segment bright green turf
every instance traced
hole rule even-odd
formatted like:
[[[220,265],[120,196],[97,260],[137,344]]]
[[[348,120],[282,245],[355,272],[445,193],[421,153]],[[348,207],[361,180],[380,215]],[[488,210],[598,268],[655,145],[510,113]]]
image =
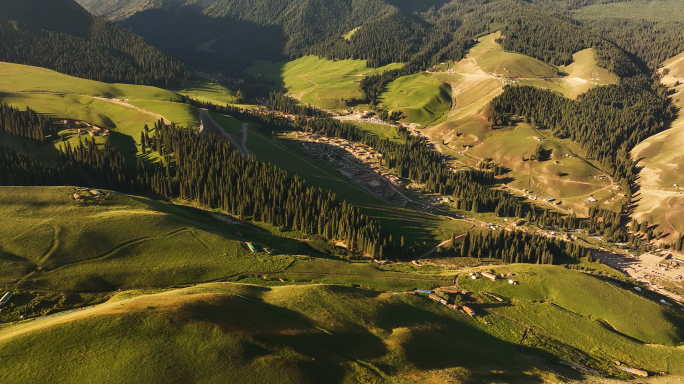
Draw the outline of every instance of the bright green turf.
[[[451,90],[447,85],[427,74],[419,73],[397,79],[387,85],[387,91],[382,94],[380,100],[381,104],[385,106],[392,111],[402,111],[405,117],[404,121],[425,125],[437,120],[449,111],[451,107]]]
[[[472,48],[468,56],[475,58],[480,69],[487,73],[494,73],[502,76],[511,77],[532,78],[546,76],[555,76],[557,72],[554,67],[534,58],[521,54],[504,51],[502,47],[496,41],[501,35],[500,31],[480,38],[479,43]]]
[[[162,203],[151,200],[112,193],[102,200],[77,202],[70,196],[76,189],[65,187],[5,187],[0,189],[0,211],[5,223],[0,230],[3,269],[2,284],[10,284],[19,279],[18,285],[70,291],[109,290],[125,287],[165,286],[209,280],[232,275],[245,270],[277,271],[287,266],[292,258],[250,254],[242,244],[243,240],[261,242],[280,253],[316,252],[309,247],[300,245],[295,241],[264,235],[247,227],[225,225],[202,211]],[[246,238],[237,237],[236,232],[241,232]]]
[[[235,102],[234,92],[222,86],[222,85],[205,80],[195,80],[193,81],[189,81],[185,83],[185,88],[175,90],[179,93],[201,101],[208,102],[220,105],[231,104]]]
[[[154,87],[123,84],[108,84],[69,76],[41,68],[0,62],[0,100],[21,109],[28,107],[54,117],[82,120],[112,130],[109,140],[133,162],[142,129],[145,124],[151,126],[159,119],[155,116],[115,103],[86,96],[109,98],[128,99],[129,103],[145,110],[162,115],[171,121],[186,127],[197,126],[197,114],[194,108],[187,105],[168,102],[175,94],[169,91]],[[43,160],[53,160],[57,152],[43,147],[39,149],[27,148],[28,152]],[[74,145],[78,143],[78,137],[75,129],[59,132]],[[2,141],[13,148],[23,148],[21,142],[5,137]],[[71,95],[57,95],[26,92],[53,92]],[[107,139],[98,136],[97,143],[104,143]],[[60,143],[54,142],[54,148],[58,147]],[[202,86],[197,82],[196,87]]]
[[[647,343],[675,346],[684,341],[684,320],[666,307],[582,273],[569,271],[562,267],[552,266],[511,265],[510,267],[500,267],[493,269],[498,273],[514,273],[518,275],[493,282],[487,279],[470,280],[466,274],[459,279],[459,284],[466,289],[478,292],[485,291],[529,303],[544,303],[551,304],[584,317],[604,321],[622,334]],[[507,279],[513,279],[519,282],[519,286],[508,284]],[[547,322],[554,322],[554,316],[549,316]],[[525,323],[524,318],[520,317],[520,321]]]
[[[294,61],[274,64],[259,64],[248,69],[252,74],[263,76],[280,81],[290,94],[308,103],[328,109],[345,109],[347,105],[340,99],[362,98],[358,83],[364,76],[383,72],[390,69],[401,67],[403,64],[392,64],[376,69],[367,69],[364,60],[337,60],[333,61],[312,56],[306,56]]]
[[[379,289],[385,291],[406,291],[419,288],[428,289],[443,286],[449,286],[453,284],[454,274],[447,271],[416,268],[401,268],[397,266],[381,266],[365,263],[351,263],[335,260],[308,259],[298,259],[292,263],[284,273],[273,276],[282,277],[285,281],[322,283],[329,284],[339,284],[347,286],[353,286],[370,289]],[[306,272],[322,274],[317,276],[306,273],[297,272]]]
[[[397,127],[379,124],[363,123],[353,122],[352,124],[356,125],[364,131],[372,134],[380,138],[386,138],[391,141],[400,142],[405,142],[397,135]]]
[[[130,103],[142,109],[156,113],[161,115],[172,122],[183,127],[197,127],[199,126],[197,109],[187,104],[180,104],[167,101],[130,100]]]
[[[0,93],[0,100],[21,109],[28,106],[40,112],[54,117],[67,118],[86,121],[111,130],[110,142],[114,144],[131,160],[137,150],[136,144],[140,139],[140,134],[145,124],[152,126],[158,118],[136,110],[112,103],[83,96],[71,96],[40,94],[21,94],[17,93],[7,94]],[[60,144],[59,140],[50,145],[39,147],[34,147],[30,145],[25,149],[20,147],[21,140],[7,137],[1,141],[12,147],[27,151],[39,159],[46,161],[54,160],[58,154],[56,150]],[[65,129],[59,133],[74,146],[78,144],[79,137],[76,129]],[[96,141],[103,144],[107,138],[97,137]]]
[[[222,128],[227,132],[236,132],[240,130],[242,126],[242,122],[230,116],[218,114],[217,113],[209,112],[214,120],[221,125]]]
[[[172,92],[155,87],[124,84],[110,84],[68,76],[54,71],[42,68],[8,63],[0,62],[0,92],[44,91],[87,95],[110,98],[155,100],[166,101],[175,96]]]
[[[446,376],[511,383],[527,383],[542,380],[532,361],[513,357],[523,328],[504,324],[486,326],[482,322],[418,296],[397,296],[335,286],[294,286],[269,288],[230,284],[209,284],[186,289],[134,297],[127,300],[125,294],[97,307],[61,317],[6,327],[0,333],[6,339],[0,346],[0,353],[5,361],[0,375],[13,382],[53,382],[68,383],[124,381],[134,383],[402,383],[437,380]]]
[[[226,224],[204,211],[111,192],[102,199],[76,202],[71,195],[78,189],[69,187],[2,187],[0,191],[0,214],[7,224],[0,228],[0,264],[4,272],[0,285],[39,289],[82,292],[147,287],[164,287],[238,276],[283,271],[283,276],[296,275],[299,282],[323,281],[383,290],[401,290],[450,284],[453,275],[430,271],[380,269],[367,263],[354,264],[317,258],[309,259],[293,264],[294,258],[286,255],[303,255],[335,258],[339,251],[334,251],[328,243],[316,238],[304,242],[283,237],[277,237],[255,226],[244,224]],[[333,273],[349,273],[353,270],[356,277],[302,276],[296,272]],[[269,248],[274,254],[250,253],[244,245],[245,240],[253,242],[259,250]],[[426,281],[374,279],[378,274]],[[409,218],[394,214],[393,219],[402,218],[408,226]],[[287,232],[286,236],[297,237],[303,234]],[[450,222],[451,231],[457,231]]]

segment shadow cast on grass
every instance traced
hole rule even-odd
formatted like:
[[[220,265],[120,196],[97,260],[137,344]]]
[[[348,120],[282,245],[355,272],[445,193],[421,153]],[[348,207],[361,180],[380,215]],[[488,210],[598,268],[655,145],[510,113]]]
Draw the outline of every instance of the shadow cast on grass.
[[[308,295],[308,302],[295,310],[267,303],[255,296],[221,296],[185,305],[178,312],[180,317],[189,318],[227,333],[239,333],[247,337],[260,347],[253,348],[249,358],[255,358],[280,350],[292,350],[301,358],[297,364],[311,382],[341,383],[346,377],[343,364],[362,361],[379,369],[385,374],[396,375],[407,368],[402,364],[390,363],[389,354],[398,352],[388,348],[387,339],[392,339],[397,328],[408,332],[399,343],[391,342],[405,357],[407,363],[421,370],[437,370],[463,367],[470,370],[487,370],[499,368],[521,372],[530,367],[520,367],[512,362],[517,352],[518,345],[497,338],[459,318],[460,314],[439,313],[444,309],[414,300],[428,300],[414,297],[393,298],[387,301],[377,301],[379,293],[340,286],[328,286],[327,290],[335,295]],[[356,306],[372,307],[372,310],[353,316],[344,310],[337,316],[335,311],[341,303]],[[542,383],[536,377],[529,377],[527,383]],[[316,314],[327,311],[326,321]],[[335,325],[321,328],[321,323]],[[332,296],[338,303],[330,302]],[[265,288],[254,288],[266,292]]]

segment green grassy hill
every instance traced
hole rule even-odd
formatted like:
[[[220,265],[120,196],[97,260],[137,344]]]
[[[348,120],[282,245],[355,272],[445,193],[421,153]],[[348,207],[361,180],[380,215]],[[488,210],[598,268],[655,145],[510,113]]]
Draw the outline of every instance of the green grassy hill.
[[[639,193],[636,197],[637,206],[634,217],[641,221],[645,220],[658,225],[658,230],[671,235],[664,240],[669,243],[678,235],[684,233],[684,197],[680,188],[674,186],[684,186],[684,177],[679,170],[684,164],[684,158],[681,149],[684,144],[684,115],[680,112],[679,117],[673,121],[668,129],[645,140],[634,148],[632,155],[634,159],[641,159],[640,164],[644,168],[640,171],[638,183],[640,187]],[[662,82],[675,90],[672,98],[674,105],[680,108],[684,108],[684,86],[674,84],[684,82],[684,53],[664,62],[664,69],[669,69],[669,74],[663,77]]]
[[[44,68],[0,62],[0,93],[59,93],[107,98],[125,99],[132,102],[166,102],[175,97],[176,92],[194,98],[219,104],[231,103],[233,99],[232,91],[220,85],[199,77],[187,82],[184,88],[179,87],[168,90],[156,87],[125,84],[111,84],[69,76]]]
[[[586,92],[596,86],[614,84],[618,82],[616,76],[606,69],[598,66],[592,49],[586,49],[573,54],[573,63],[559,69],[566,75],[558,91],[569,98],[575,99],[581,94]],[[552,90],[557,90],[551,87]]]
[[[80,120],[112,130],[110,138],[97,137],[98,144],[108,141],[118,147],[133,163],[142,129],[145,124],[152,126],[161,116],[181,126],[190,127],[198,125],[198,118],[196,109],[186,104],[171,103],[169,100],[175,97],[175,92],[155,87],[124,84],[111,84],[73,77],[43,68],[0,62],[0,100],[21,109],[28,107],[52,117]],[[222,104],[232,101],[232,92],[217,84],[211,84],[204,80],[196,80],[187,83],[185,89],[177,89],[178,92],[191,97]],[[48,161],[54,159],[57,154],[56,150],[23,146],[23,141],[0,136],[0,143],[29,152],[37,158]],[[73,146],[78,142],[77,129],[65,129],[60,132],[65,141],[69,140]],[[54,148],[59,147],[59,142],[54,142]]]
[[[479,39],[479,43],[471,50],[469,56],[476,61],[478,66],[486,73],[496,74],[504,77],[527,78],[552,77],[557,75],[556,68],[537,59],[524,55],[516,53],[504,51],[502,47],[495,41],[502,36],[500,32],[496,32]]]
[[[570,312],[606,323],[622,334],[645,343],[677,346],[684,342],[684,320],[666,307],[588,275],[569,271],[561,266],[540,266],[513,265],[494,268],[497,274],[516,274],[507,278],[516,280],[519,285],[510,285],[505,278],[494,282],[487,279],[470,280],[464,273],[459,282],[464,288],[478,292],[484,291],[500,295],[510,299],[522,302],[552,304]]]
[[[116,146],[133,161],[133,157],[138,150],[137,145],[140,139],[140,134],[145,124],[151,126],[158,120],[156,116],[117,104],[84,96],[17,93],[0,93],[0,101],[7,103],[19,109],[25,109],[27,106],[51,117],[80,120],[112,130],[110,138],[99,136],[95,139],[98,144],[108,141]],[[24,148],[24,140],[8,136],[0,137],[0,143],[29,153],[39,159],[47,161],[54,160],[58,154],[59,140],[45,146],[35,146],[31,143]],[[78,144],[79,137],[77,133],[78,128],[62,129],[59,134],[73,146]]]
[[[384,269],[368,262],[350,263],[345,258],[349,253],[315,237],[299,240],[303,234],[277,231],[273,228],[253,226],[229,217],[200,210],[112,192],[104,192],[104,197],[75,200],[72,193],[85,193],[74,187],[2,187],[0,191],[0,213],[7,223],[0,230],[0,265],[4,272],[0,278],[0,286],[19,289],[82,292],[112,291],[121,288],[165,287],[221,279],[242,280],[264,275],[275,282],[283,281],[304,283],[321,281],[377,289],[407,290],[419,287],[428,288],[450,284],[453,276],[436,271],[402,270]],[[251,253],[245,244],[252,241],[259,253]]]
[[[69,76],[44,68],[0,62],[0,71],[3,75],[0,79],[0,89],[4,92],[37,92],[41,91],[87,95],[107,98],[134,99],[161,100],[166,101],[173,97],[173,93],[156,87],[132,85],[128,84],[110,84]]]
[[[288,92],[301,101],[323,108],[337,110],[345,109],[346,105],[341,99],[363,98],[359,88],[359,81],[365,76],[383,72],[383,71],[400,67],[403,64],[392,64],[376,69],[367,69],[365,60],[338,60],[334,61],[311,56],[306,56],[299,59],[289,62],[271,64],[267,63],[258,64],[248,69],[253,75],[266,77],[281,82]]]
[[[66,187],[5,187],[0,189],[0,207],[3,217],[10,221],[0,231],[3,271],[2,284],[65,291],[106,291],[129,287],[166,286],[221,278],[247,270],[279,271],[293,260],[287,257],[265,259],[250,254],[243,244],[245,240],[278,242],[248,228],[226,225],[204,212],[111,192],[107,192],[104,198],[75,201],[72,195],[79,189]],[[291,252],[287,245],[293,243],[283,240],[282,252]],[[255,237],[243,239],[237,236],[237,231]]]
[[[578,213],[586,210],[586,199],[591,195],[602,202],[608,201],[612,203],[620,191],[613,190],[609,180],[594,178],[604,174],[594,164],[586,160],[586,153],[570,140],[559,140],[546,132],[535,129],[527,124],[520,124],[515,127],[509,127],[495,130],[483,137],[480,142],[473,142],[466,138],[449,142],[449,148],[459,149],[459,145],[475,145],[463,153],[472,159],[492,158],[497,164],[503,164],[512,170],[508,175],[516,180],[509,184],[515,188],[532,190],[541,196],[562,199],[566,206],[573,207]],[[530,160],[539,144],[551,155],[544,161]]]
[[[519,326],[485,324],[464,314],[439,305],[424,297],[388,294],[334,286],[300,286],[268,288],[233,284],[210,284],[190,288],[128,298],[126,293],[116,296],[106,303],[70,314],[4,327],[0,332],[0,353],[4,359],[2,376],[14,382],[105,382],[124,378],[131,383],[327,383],[492,382],[523,383],[538,382],[555,375],[541,372],[531,359],[515,355],[517,343],[524,329]]]
[[[452,102],[451,97],[451,90],[447,84],[427,74],[421,73],[403,77],[396,80],[387,85],[387,90],[380,96],[380,103],[386,107],[389,111],[401,111],[404,116],[403,122],[405,121],[422,125],[427,125],[434,121],[438,120],[450,110]]]
[[[616,83],[615,77],[606,70],[597,66],[593,51],[589,49],[575,53],[573,63],[567,67],[557,68],[531,57],[516,53],[506,52],[496,41],[501,35],[497,32],[480,38],[478,43],[471,49],[466,58],[456,63],[445,63],[436,67],[430,76],[451,85],[453,106],[446,116],[427,129],[426,133],[441,144],[443,150],[461,162],[473,166],[487,158],[512,170],[508,175],[514,179],[512,186],[519,189],[531,189],[542,196],[560,198],[568,206],[578,212],[587,212],[586,200],[591,195],[603,202],[608,201],[606,208],[617,205],[616,192],[610,190],[610,181],[594,179],[603,174],[594,163],[586,160],[586,153],[570,140],[559,140],[546,132],[537,130],[525,124],[509,128],[493,130],[488,120],[490,102],[502,92],[504,84],[529,85],[552,90],[572,99],[593,87]],[[548,161],[527,161],[540,143],[551,155]]]
[[[556,364],[559,358],[605,370],[617,359],[636,367],[682,375],[684,355],[679,348],[641,343],[603,326],[603,317],[626,319],[632,328],[644,330],[657,339],[668,342],[679,339],[671,332],[678,322],[658,306],[600,280],[558,267],[512,266],[496,272],[514,271],[520,284],[512,287],[503,281],[497,282],[461,280],[461,285],[474,291],[486,290],[507,298],[506,304],[494,304],[484,295],[473,293],[485,303],[469,304],[479,315],[473,318],[419,295],[394,294],[332,285],[297,285],[273,287],[227,283],[213,283],[159,292],[121,292],[102,304],[39,319],[12,323],[0,328],[0,354],[6,362],[0,372],[14,382],[102,382],[127,378],[127,382],[142,383],[265,383],[410,383],[469,383],[492,382],[519,383],[565,382],[572,379],[590,382],[606,382],[595,376],[585,376]],[[501,316],[532,327],[525,338],[525,327]],[[635,312],[622,313],[626,304]],[[600,306],[601,300],[610,300],[607,307]],[[611,323],[619,330],[625,326]]]
[[[683,325],[684,319],[668,308],[628,291],[630,285],[620,288],[594,277],[570,271],[558,266],[511,265],[493,268],[496,273],[507,275],[504,279],[493,282],[487,279],[470,280],[467,274],[461,275],[459,286],[472,291],[493,293],[506,299],[505,305],[481,296],[493,310],[533,328],[533,333],[542,337],[549,336],[598,359],[617,360],[640,366],[650,371],[658,372],[666,370],[670,373],[680,375],[684,374],[684,355],[679,347],[684,340]],[[514,279],[519,285],[508,284],[507,279]]]

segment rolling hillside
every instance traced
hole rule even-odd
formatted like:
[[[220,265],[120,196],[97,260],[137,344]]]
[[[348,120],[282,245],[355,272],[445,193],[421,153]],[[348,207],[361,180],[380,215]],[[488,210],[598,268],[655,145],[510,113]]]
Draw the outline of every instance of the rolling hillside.
[[[684,383],[684,288],[680,274],[684,264],[665,244],[684,233],[684,154],[684,52],[664,62],[658,86],[655,66],[684,47],[684,23],[674,0],[0,0],[0,106],[0,123],[0,195],[0,383],[264,383],[399,384]],[[662,250],[650,243],[652,233],[664,232]],[[637,233],[630,220],[649,221]]]
[[[549,133],[524,124],[517,127],[492,130],[488,118],[491,100],[502,93],[505,85],[529,85],[558,92],[569,98],[574,98],[592,88],[617,82],[615,76],[597,65],[591,48],[576,53],[572,64],[557,68],[525,55],[504,51],[496,41],[502,35],[498,32],[482,37],[470,51],[465,59],[458,62],[441,64],[430,71],[433,77],[451,85],[453,105],[446,117],[426,129],[427,134],[441,144],[441,149],[461,163],[473,166],[487,158],[512,170],[508,175],[514,180],[510,185],[518,190],[529,189],[544,197],[553,197],[563,200],[565,208],[569,207],[578,212],[587,212],[586,199],[592,195],[597,199],[615,204],[617,195],[609,181],[595,178],[603,175],[596,163],[587,160],[586,152],[570,140],[559,140]],[[548,162],[528,161],[539,144],[552,154]]]
[[[269,275],[272,280],[304,283],[321,282],[354,285],[372,289],[401,290],[448,285],[452,280],[450,276],[434,270],[412,271],[377,268],[367,262],[351,263],[347,261],[348,252],[314,236],[308,236],[263,225],[259,226],[245,223],[230,217],[201,210],[103,190],[103,197],[95,198],[78,187],[1,187],[0,192],[0,213],[8,224],[0,230],[0,259],[4,272],[0,279],[0,286],[31,290],[47,290],[59,292],[109,292],[114,290],[153,287],[166,287],[221,279],[240,280]],[[244,243],[251,241],[259,252],[253,254]],[[74,193],[85,195],[78,200],[73,197]]]
[[[396,44],[394,36],[378,36],[387,25],[399,25],[403,28],[413,29],[418,27],[407,14],[426,11],[432,6],[440,7],[447,1],[441,0],[416,0],[397,2],[378,0],[355,2],[340,0],[326,0],[324,5],[316,1],[302,0],[285,2],[269,0],[250,2],[232,0],[194,1],[156,1],[152,2],[130,1],[103,1],[81,0],[81,4],[93,13],[114,19],[159,47],[192,65],[220,69],[243,69],[251,65],[256,60],[268,60],[279,61],[293,55],[300,56],[313,46],[341,38],[348,32],[360,26],[373,30],[377,41],[372,41],[364,33],[357,34],[351,39],[352,45],[361,40],[379,47],[384,43],[385,49]],[[172,30],[161,28],[169,23],[177,26]],[[416,44],[408,44],[408,50],[416,51]]]
[[[151,200],[107,192],[104,198],[75,201],[71,195],[79,190],[70,187],[21,188],[5,187],[0,190],[2,215],[13,223],[2,228],[3,277],[2,284],[65,291],[109,291],[124,287],[166,286],[224,277],[249,269],[269,271],[268,263],[259,262],[260,258],[250,255],[235,232],[250,230],[232,226],[220,225],[218,220],[205,213],[155,202]],[[284,268],[292,260],[284,258],[271,264],[274,271]]]
[[[417,74],[400,78],[388,84],[386,92],[381,95],[379,102],[390,111],[398,111],[402,113],[404,117],[402,121],[414,123],[425,126],[443,117],[450,110],[452,102],[451,97],[452,92],[449,86],[441,81],[427,74]]]
[[[343,100],[361,99],[362,95],[359,89],[359,80],[366,76],[401,67],[401,64],[392,64],[376,69],[367,68],[365,60],[329,60],[311,56],[306,56],[293,61],[274,63],[260,63],[247,69],[252,75],[265,77],[281,83],[288,93],[300,101],[326,109],[339,110],[348,108]]]
[[[70,314],[7,327],[0,331],[0,352],[11,364],[4,365],[2,376],[15,381],[36,382],[55,379],[61,382],[106,381],[126,376],[136,383],[223,383],[292,383],[353,382],[370,383],[430,381],[445,382],[445,377],[476,379],[494,376],[509,382],[525,383],[547,375],[537,371],[525,372],[536,365],[529,359],[514,356],[517,338],[522,332],[521,326],[509,332],[505,327],[495,327],[505,339],[499,339],[489,334],[485,325],[459,312],[446,309],[424,298],[388,294],[334,286],[286,287],[273,288],[228,284],[208,284],[185,289],[131,297],[124,292],[103,304]],[[490,373],[492,367],[507,369],[507,373]],[[89,352],[82,354],[83,340],[87,342]],[[28,361],[20,357],[29,352],[34,358]],[[476,342],[478,349],[469,348]]]
[[[636,219],[658,225],[657,230],[669,235],[664,240],[668,243],[684,232],[684,196],[679,186],[684,186],[684,178],[680,169],[684,164],[684,158],[681,150],[684,131],[684,117],[680,111],[680,116],[673,122],[668,129],[645,140],[632,151],[632,156],[640,161],[641,170],[639,176],[639,192],[636,198],[637,207],[634,215]],[[681,110],[684,106],[684,86],[681,85],[684,80],[684,53],[664,62],[664,70],[669,72],[662,79],[663,83],[676,91],[672,96],[673,103]]]
[[[2,372],[12,380],[34,382],[53,379],[63,382],[101,381],[116,377],[136,378],[131,382],[159,383],[184,382],[284,383],[288,382],[439,383],[500,381],[510,383],[555,382],[573,379],[597,383],[597,377],[585,376],[556,364],[559,358],[606,370],[616,357],[628,364],[653,371],[667,369],[670,374],[681,375],[682,352],[674,347],[642,344],[601,324],[604,316],[611,324],[620,313],[624,305],[639,309],[640,318],[630,324],[649,332],[672,328],[677,320],[658,306],[600,280],[558,267],[513,266],[496,272],[515,272],[522,284],[514,287],[504,281],[462,281],[479,303],[468,304],[479,314],[475,319],[419,295],[400,295],[332,285],[296,285],[272,287],[226,283],[214,283],[157,292],[121,292],[102,304],[6,326],[0,329],[0,352],[8,362]],[[577,286],[588,284],[601,299],[615,300],[615,305],[603,309],[595,298],[586,303],[588,292],[559,289],[553,280]],[[477,292],[484,289],[506,299],[507,305],[493,305],[491,297]],[[588,357],[601,342],[602,353]],[[677,375],[653,382],[671,382]],[[34,359],[21,358],[28,352]],[[115,365],[103,363],[114,358]],[[553,320],[563,320],[561,328]]]
[[[23,65],[0,62],[0,100],[21,109],[28,107],[55,118],[72,119],[84,121],[113,131],[109,138],[97,137],[99,144],[108,140],[115,145],[124,153],[132,157],[138,150],[141,130],[145,124],[151,126],[162,117],[169,121],[185,127],[198,126],[198,118],[196,109],[188,105],[169,102],[177,92],[188,96],[205,100],[232,100],[232,92],[217,84],[211,84],[203,80],[189,81],[185,88],[176,88],[172,91],[155,87],[115,83],[106,83],[69,76],[48,69]],[[0,137],[0,142],[18,149],[31,152],[35,156],[44,160],[52,160],[58,152],[35,147],[23,147],[23,141],[9,137]],[[72,128],[61,131],[63,139],[71,141],[72,146],[78,142],[77,128]],[[54,142],[54,148],[59,147],[59,142]]]

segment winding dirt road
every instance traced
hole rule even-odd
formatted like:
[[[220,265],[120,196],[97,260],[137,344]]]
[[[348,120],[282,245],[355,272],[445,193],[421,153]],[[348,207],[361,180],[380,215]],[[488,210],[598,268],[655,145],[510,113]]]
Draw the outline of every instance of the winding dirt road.
[[[247,122],[242,124],[241,139],[238,139],[224,130],[223,127],[214,120],[207,109],[198,109],[199,113],[199,121],[200,127],[199,132],[202,133],[206,128],[210,129],[213,128],[213,131],[219,132],[219,134],[230,142],[233,147],[237,149],[246,157],[252,153],[246,147],[248,126]],[[212,128],[208,128],[209,124]]]
[[[421,255],[415,259],[414,260],[414,261],[419,260],[428,256],[432,253],[436,251],[439,247],[443,246],[451,242],[453,240],[451,239],[447,239],[435,246],[429,251]],[[464,233],[454,238],[454,240],[460,239],[473,229],[477,227],[477,225],[475,224]]]

